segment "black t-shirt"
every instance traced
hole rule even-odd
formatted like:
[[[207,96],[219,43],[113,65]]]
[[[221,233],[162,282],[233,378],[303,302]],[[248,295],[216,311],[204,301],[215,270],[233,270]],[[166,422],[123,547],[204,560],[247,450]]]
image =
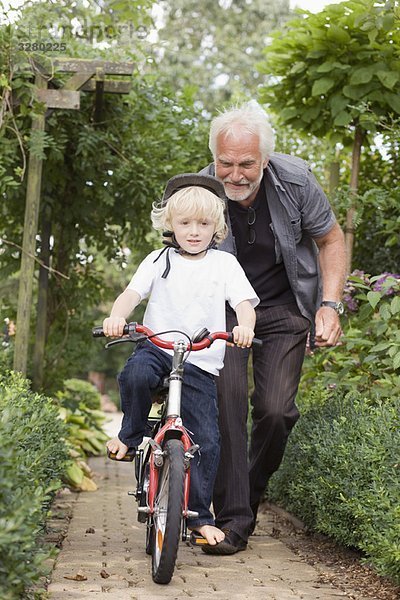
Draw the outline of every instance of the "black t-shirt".
[[[244,208],[236,201],[228,201],[228,209],[237,250],[237,258],[260,299],[260,306],[270,306],[295,302],[294,296],[291,290],[283,262],[276,264],[275,239],[270,227],[271,217],[266,196],[264,182],[262,181],[256,197],[250,208]]]

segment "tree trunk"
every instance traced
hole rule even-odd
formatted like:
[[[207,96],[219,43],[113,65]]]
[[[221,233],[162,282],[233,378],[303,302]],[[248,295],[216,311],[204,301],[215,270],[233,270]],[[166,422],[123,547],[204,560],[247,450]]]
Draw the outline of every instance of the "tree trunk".
[[[328,190],[329,194],[332,194],[337,188],[339,184],[340,163],[337,161],[332,161],[329,166],[329,181]]]
[[[340,149],[338,145],[336,145],[335,154],[335,159],[330,163],[329,168],[329,178],[328,191],[330,195],[334,193],[337,188],[338,188],[340,180]]]
[[[354,218],[356,210],[355,201],[355,197],[358,191],[358,184],[361,152],[363,137],[363,133],[360,127],[357,125],[356,127],[352,153],[352,163],[350,183],[351,205],[347,212],[346,219],[345,234],[345,238],[347,258],[347,273],[351,272],[353,248],[354,242]]]
[[[29,160],[25,213],[19,286],[14,357],[13,369],[26,375],[27,370],[30,324],[36,243],[36,239],[40,201],[42,166],[42,159],[30,152]],[[32,132],[45,132],[45,115],[41,114],[32,119]],[[36,75],[35,84],[37,89],[46,89],[47,81],[40,75]]]
[[[48,268],[50,264],[50,246],[51,224],[49,212],[45,210],[43,217],[41,236],[41,252],[40,256],[43,266],[40,266],[39,277],[37,311],[36,334],[33,361],[33,388],[36,390],[41,390],[43,383],[44,359],[47,334],[47,319],[49,271]]]

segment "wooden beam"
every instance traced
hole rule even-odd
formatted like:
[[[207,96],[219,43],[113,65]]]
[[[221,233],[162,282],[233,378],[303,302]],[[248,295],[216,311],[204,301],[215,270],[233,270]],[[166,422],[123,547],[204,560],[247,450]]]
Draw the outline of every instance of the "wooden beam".
[[[95,76],[95,71],[84,73],[76,73],[65,82],[62,89],[67,90],[80,90],[90,79],[94,74]]]
[[[48,108],[71,109],[80,109],[80,91],[75,91],[65,90],[62,88],[58,90],[51,90],[45,89],[37,90],[36,97],[39,101],[45,103]]]
[[[123,62],[117,62],[97,60],[58,58],[53,61],[53,65],[56,71],[65,72],[76,72],[83,73],[94,72],[99,68],[103,70],[105,74],[116,75],[130,75],[133,73],[134,65],[133,63]]]
[[[112,80],[104,79],[104,93],[111,93],[126,94],[130,92],[132,85],[130,81],[116,80]],[[96,92],[96,80],[92,78],[88,81],[81,87],[81,91],[92,92]]]

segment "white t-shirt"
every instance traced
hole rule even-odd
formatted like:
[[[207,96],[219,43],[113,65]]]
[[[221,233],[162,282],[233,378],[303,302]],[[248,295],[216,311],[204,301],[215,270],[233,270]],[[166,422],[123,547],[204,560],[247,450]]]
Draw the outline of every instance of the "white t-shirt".
[[[181,330],[191,337],[196,330],[206,327],[210,332],[225,331],[226,327],[225,312],[225,301],[229,303],[234,310],[241,301],[248,300],[254,308],[260,301],[236,258],[228,252],[210,249],[203,258],[194,260],[185,258],[173,249],[168,249],[155,263],[154,261],[160,254],[161,250],[152,251],[142,262],[127,287],[137,292],[142,300],[149,297],[143,321],[146,326],[156,333],[172,329]],[[222,369],[226,342],[218,340],[208,348],[195,352],[191,352],[187,360],[202,369],[215,375]],[[183,335],[168,333],[159,337],[169,340],[185,339]],[[166,267],[166,255],[168,251],[171,267],[167,277],[163,280],[162,276]],[[173,350],[163,350],[172,355]]]

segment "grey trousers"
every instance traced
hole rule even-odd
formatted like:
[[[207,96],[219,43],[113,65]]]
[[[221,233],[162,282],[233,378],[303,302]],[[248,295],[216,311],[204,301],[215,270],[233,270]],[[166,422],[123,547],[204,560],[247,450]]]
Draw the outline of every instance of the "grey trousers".
[[[296,304],[256,308],[257,320],[255,330],[256,337],[263,339],[263,347],[250,350],[227,347],[224,367],[217,378],[221,451],[220,461],[213,497],[216,526],[232,529],[246,541],[252,529],[254,517],[270,476],[277,470],[282,460],[288,436],[299,416],[295,402],[305,351],[305,346],[310,323],[299,311]],[[248,414],[248,384],[247,367],[250,354],[253,360],[254,391],[251,398],[252,412],[252,429],[248,458],[247,420]],[[235,313],[229,308],[227,314],[227,332],[237,324]]]

